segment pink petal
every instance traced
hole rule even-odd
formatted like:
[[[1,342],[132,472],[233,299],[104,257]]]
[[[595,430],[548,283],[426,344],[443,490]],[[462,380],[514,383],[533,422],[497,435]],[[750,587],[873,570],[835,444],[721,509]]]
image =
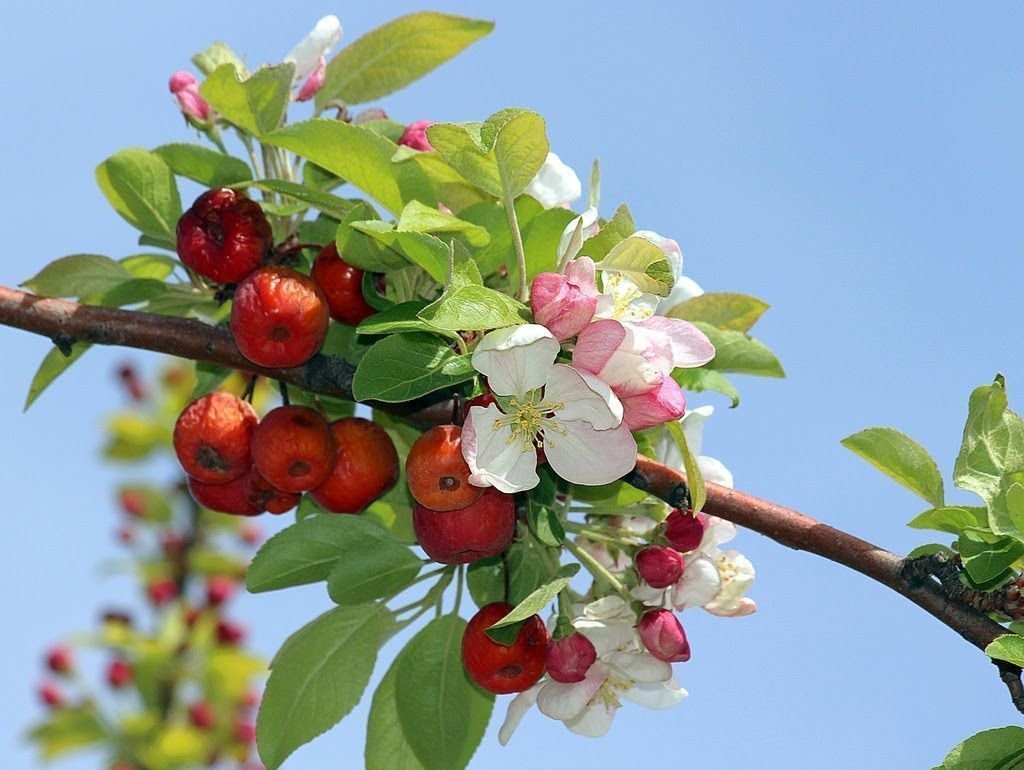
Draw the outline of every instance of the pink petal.
[[[642,430],[675,420],[682,416],[686,407],[685,395],[679,385],[670,376],[664,376],[660,385],[654,390],[639,395],[620,397],[623,407],[623,420],[631,430]]]
[[[641,328],[666,335],[670,339],[673,362],[675,366],[689,368],[703,366],[715,357],[715,348],[705,334],[692,324],[683,320],[657,316],[653,316],[637,324]]]

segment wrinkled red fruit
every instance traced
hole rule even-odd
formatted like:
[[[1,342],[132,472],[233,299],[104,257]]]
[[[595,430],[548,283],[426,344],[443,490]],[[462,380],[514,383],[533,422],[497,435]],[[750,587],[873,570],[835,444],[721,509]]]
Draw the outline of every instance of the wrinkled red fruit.
[[[179,220],[177,226],[177,253],[183,263],[205,277],[217,283],[238,283],[259,267],[272,245],[271,227],[259,205],[240,192],[229,188],[218,188],[203,193]]]
[[[281,491],[296,493],[310,490],[326,481],[334,466],[336,448],[329,425],[317,411],[302,405],[290,405],[276,408],[266,415],[253,434],[251,448],[254,465],[264,479]]]
[[[225,484],[213,485],[204,483],[192,478],[188,478],[188,488],[194,500],[200,505],[211,510],[228,514],[246,516],[254,516],[263,512],[263,508],[252,503],[247,495],[247,477],[243,476]]]
[[[312,265],[311,276],[324,294],[329,308],[330,316],[340,323],[357,326],[361,321],[377,312],[374,308],[367,303],[362,291],[364,271],[345,262],[339,255],[335,243],[330,243],[320,251]]]
[[[312,279],[287,267],[273,266],[259,269],[248,276],[235,290],[230,319],[230,328],[240,352],[249,360],[261,366],[273,368],[298,366],[307,362],[320,348],[327,334],[329,315],[326,300]]]
[[[119,659],[115,659],[108,665],[106,673],[106,679],[111,688],[120,689],[128,685],[133,680],[134,672],[132,665],[126,661]]]
[[[242,476],[251,466],[250,446],[253,432],[259,420],[250,404],[227,392],[215,391],[197,399],[187,406],[176,422],[173,435],[173,443],[178,459],[187,475],[206,484],[224,484]]]
[[[258,509],[275,515],[284,513],[296,507],[301,499],[301,494],[282,491],[264,479],[255,466],[243,477],[243,493],[250,504]],[[243,540],[245,536],[243,532]]]
[[[309,493],[313,500],[325,510],[337,513],[358,513],[392,487],[399,477],[399,462],[396,449],[389,436],[377,423],[359,417],[346,417],[333,422],[330,427],[337,449],[337,454],[333,470],[327,480]]]
[[[504,694],[523,691],[534,685],[544,673],[546,652],[549,641],[549,634],[539,616],[533,615],[524,622],[512,644],[506,647],[494,641],[486,634],[486,629],[510,612],[514,607],[504,603],[492,603],[479,610],[469,622],[465,630],[462,642],[462,658],[465,669],[470,677],[484,689],[496,694]]]
[[[461,427],[454,425],[439,425],[425,432],[412,444],[406,462],[406,478],[410,493],[423,506],[434,511],[449,511],[466,507],[480,498],[486,488],[474,486],[469,483],[470,469],[462,454]]]
[[[434,511],[417,503],[413,510],[413,526],[420,545],[432,560],[446,564],[469,563],[498,554],[505,549],[515,533],[515,508],[513,496],[489,486],[476,502],[464,508],[451,511]]]

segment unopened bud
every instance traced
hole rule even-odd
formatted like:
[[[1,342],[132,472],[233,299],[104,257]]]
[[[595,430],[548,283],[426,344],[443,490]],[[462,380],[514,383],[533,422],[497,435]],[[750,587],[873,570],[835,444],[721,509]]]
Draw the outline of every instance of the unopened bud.
[[[597,655],[593,643],[582,634],[575,632],[567,636],[552,640],[549,644],[546,651],[546,666],[548,674],[556,681],[564,683],[576,683],[584,680],[587,672],[596,659]]]
[[[421,151],[431,151],[434,149],[428,140],[426,132],[427,128],[434,124],[434,121],[424,120],[420,120],[408,124],[397,143]]]
[[[695,516],[690,512],[675,508],[665,520],[665,535],[671,547],[682,553],[690,552],[698,548],[702,542],[706,525],[705,516]]]
[[[664,609],[655,609],[645,612],[636,627],[646,648],[655,657],[666,662],[684,662],[690,659],[690,648],[684,631],[679,621],[671,611]]]
[[[209,121],[211,109],[209,105],[199,92],[198,80],[188,71],[178,71],[169,78],[169,90],[176,96],[180,108],[183,114],[197,122],[204,123]]]
[[[316,66],[302,85],[297,93],[295,97],[296,101],[304,102],[314,97],[324,84],[325,80],[327,63],[325,57],[321,55]]]
[[[48,651],[46,658],[46,665],[49,670],[58,674],[67,674],[71,672],[74,667],[74,658],[73,651],[68,647],[64,645],[58,645]]]
[[[676,583],[682,575],[685,567],[685,561],[681,553],[673,548],[657,545],[650,545],[643,548],[636,554],[635,561],[637,571],[646,583],[654,588],[666,588]]]

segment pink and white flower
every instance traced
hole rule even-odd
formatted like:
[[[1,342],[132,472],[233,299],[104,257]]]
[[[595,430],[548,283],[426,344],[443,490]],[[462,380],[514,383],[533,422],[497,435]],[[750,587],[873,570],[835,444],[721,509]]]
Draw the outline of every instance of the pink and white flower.
[[[328,52],[338,43],[342,36],[343,30],[339,18],[334,15],[329,15],[319,19],[312,30],[285,56],[283,62],[294,64],[295,70],[293,78],[294,82],[302,81],[315,72]]]
[[[298,91],[295,96],[295,100],[299,102],[304,102],[314,97],[323,85],[326,77],[326,68],[327,64],[325,56],[321,56],[317,65],[307,78]]]
[[[485,377],[499,404],[471,407],[462,435],[463,454],[471,471],[469,482],[478,486],[493,486],[505,493],[529,490],[540,482],[536,470],[538,448],[542,448],[554,472],[569,482],[586,485],[600,485],[616,480],[633,468],[636,460],[636,443],[623,421],[621,403],[604,381],[568,365],[554,363],[561,345],[545,326],[528,324],[491,331],[480,342],[472,356],[473,367]]]
[[[557,154],[549,152],[542,166],[523,191],[534,198],[546,209],[567,206],[582,196],[582,185],[575,171],[561,160]]]
[[[680,417],[685,412],[685,396],[670,375],[674,367],[698,367],[711,360],[715,353],[714,346],[700,330],[688,322],[660,317],[651,317],[639,323],[626,323],[611,319],[601,319],[590,324],[580,332],[573,354],[573,366],[595,375],[608,384],[623,403],[624,421],[633,430],[649,428]]]
[[[562,721],[571,732],[590,737],[599,737],[607,732],[623,700],[658,709],[671,707],[688,695],[673,676],[671,664],[655,657],[647,651],[636,629],[637,617],[620,597],[608,596],[586,605],[573,623],[576,630],[592,642],[598,658],[589,668],[584,679],[575,683],[563,683],[548,679],[517,695],[510,703],[505,721],[499,731],[499,741],[505,746],[526,712],[535,704],[545,716]]]
[[[578,334],[593,318],[598,302],[598,294],[595,282],[595,264],[588,256],[567,262],[563,273],[540,273],[533,279],[530,294],[530,301],[535,321],[548,328],[558,340],[565,340]]]

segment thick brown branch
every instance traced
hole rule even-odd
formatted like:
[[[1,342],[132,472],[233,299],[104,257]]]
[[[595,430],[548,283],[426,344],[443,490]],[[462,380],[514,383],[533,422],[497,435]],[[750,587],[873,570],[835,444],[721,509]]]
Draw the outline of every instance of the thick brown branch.
[[[0,286],[0,323],[49,337],[62,349],[76,342],[134,347],[257,373],[319,393],[351,399],[353,367],[340,357],[319,355],[302,367],[281,370],[256,367],[240,354],[228,329],[199,321],[123,310],[88,306],[63,300],[44,298]],[[795,549],[807,551],[849,567],[893,589],[937,618],[981,650],[1006,630],[979,611],[952,597],[932,576],[917,574],[902,557],[788,508],[731,489],[709,484],[705,510]],[[680,472],[641,456],[634,471],[625,480],[675,506],[686,504],[685,476]],[[434,404],[416,412],[384,405],[422,424],[446,423],[451,417],[451,404]],[[1017,667],[999,663],[1002,680],[1007,683],[1016,706],[1024,712],[1024,692]]]

